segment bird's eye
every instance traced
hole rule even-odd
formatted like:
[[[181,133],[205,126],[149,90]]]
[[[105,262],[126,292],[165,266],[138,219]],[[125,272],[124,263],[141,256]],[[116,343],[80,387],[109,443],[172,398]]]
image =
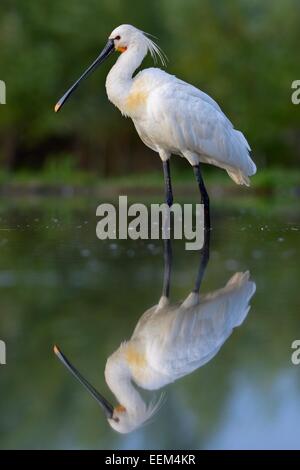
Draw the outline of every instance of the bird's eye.
[[[116,38],[115,36],[115,40],[120,40],[122,38],[118,35]]]

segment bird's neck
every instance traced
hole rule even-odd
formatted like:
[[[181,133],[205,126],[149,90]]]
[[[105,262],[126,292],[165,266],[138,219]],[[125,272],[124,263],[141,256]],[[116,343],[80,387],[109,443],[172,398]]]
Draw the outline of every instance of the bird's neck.
[[[106,89],[109,100],[123,112],[124,104],[128,95],[129,95],[133,80],[133,74],[141,64],[147,52],[146,48],[136,46],[129,49],[121,54],[117,61],[108,74],[106,82]]]
[[[132,374],[123,356],[122,352],[118,350],[108,359],[105,370],[105,378],[108,385],[120,405],[126,408],[127,412],[131,415],[139,415],[146,411],[146,405],[140,394],[133,384],[132,381]]]

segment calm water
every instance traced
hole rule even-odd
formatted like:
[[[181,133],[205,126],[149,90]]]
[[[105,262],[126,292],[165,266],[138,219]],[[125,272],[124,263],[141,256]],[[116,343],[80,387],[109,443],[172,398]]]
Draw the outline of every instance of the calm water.
[[[161,242],[100,242],[95,235],[95,201],[43,200],[26,201],[2,201],[0,208],[0,285],[1,293],[0,338],[7,343],[7,364],[0,367],[0,448],[96,449],[105,448],[121,449],[144,448],[148,449],[300,448],[300,367],[291,363],[291,343],[300,337],[300,312],[299,291],[300,257],[299,251],[300,215],[292,211],[273,211],[271,206],[261,206],[259,211],[214,208],[211,257],[201,289],[201,294],[214,293],[225,286],[235,273],[249,271],[251,281],[256,284],[256,292],[250,300],[251,309],[239,326],[225,342],[216,355],[203,366],[164,388],[165,394],[161,408],[148,424],[129,434],[118,434],[110,428],[98,406],[62,366],[52,352],[53,343],[57,343],[84,374],[112,403],[116,402],[104,379],[104,370],[107,358],[131,335],[142,314],[160,300],[163,275],[163,248]],[[173,264],[171,290],[171,303],[182,300],[191,292],[198,269],[199,253],[185,251],[182,241],[173,244]],[[225,299],[223,306],[223,321],[232,314],[231,299]],[[141,392],[146,402],[161,392]],[[211,337],[211,326],[207,322],[205,331],[207,342]]]

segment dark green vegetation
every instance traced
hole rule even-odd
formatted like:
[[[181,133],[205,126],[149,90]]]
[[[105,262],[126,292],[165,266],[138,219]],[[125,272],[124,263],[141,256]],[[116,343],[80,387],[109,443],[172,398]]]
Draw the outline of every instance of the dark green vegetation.
[[[216,0],[155,0],[151,1],[131,0],[129,4],[120,0],[52,0],[44,1],[2,0],[0,22],[1,62],[0,77],[7,85],[7,105],[0,108],[0,156],[3,166],[9,169],[39,168],[50,162],[53,157],[64,152],[72,156],[76,167],[90,171],[97,175],[110,176],[159,169],[159,161],[140,142],[130,122],[123,119],[107,100],[104,85],[105,76],[114,59],[99,70],[85,83],[59,115],[54,114],[53,107],[58,98],[99,52],[111,30],[120,23],[131,23],[157,36],[160,44],[170,58],[168,70],[206,91],[218,101],[237,127],[244,131],[250,142],[259,168],[272,165],[293,166],[299,162],[299,107],[291,104],[291,82],[299,78],[298,62],[300,5],[298,0],[230,0],[223,2]],[[143,65],[148,67],[151,63],[149,57]]]

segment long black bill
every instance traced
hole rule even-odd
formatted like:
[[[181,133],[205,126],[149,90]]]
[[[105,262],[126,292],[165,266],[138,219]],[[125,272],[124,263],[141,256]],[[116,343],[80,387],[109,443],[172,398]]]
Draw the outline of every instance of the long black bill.
[[[83,385],[102,408],[107,418],[108,419],[112,419],[114,410],[112,405],[90,384],[79,372],[70,362],[56,345],[54,347],[54,352],[56,355],[64,365],[79,382]]]
[[[63,96],[57,103],[55,106],[55,112],[58,112],[71,95],[75,90],[83,79],[85,79],[89,74],[109,57],[115,49],[113,40],[109,40],[101,53],[97,58],[88,68],[82,75],[71,87]]]

